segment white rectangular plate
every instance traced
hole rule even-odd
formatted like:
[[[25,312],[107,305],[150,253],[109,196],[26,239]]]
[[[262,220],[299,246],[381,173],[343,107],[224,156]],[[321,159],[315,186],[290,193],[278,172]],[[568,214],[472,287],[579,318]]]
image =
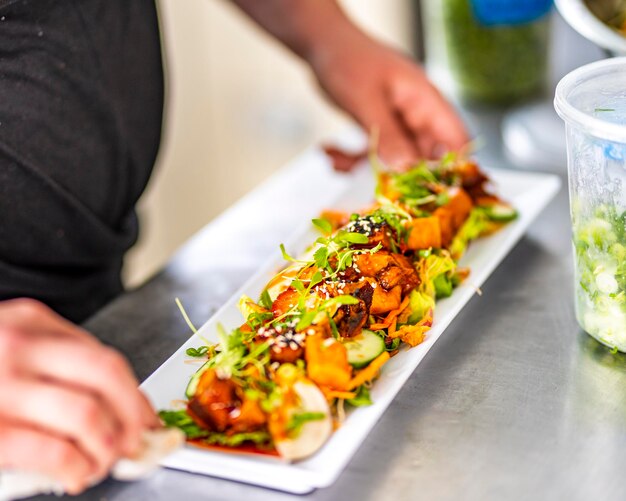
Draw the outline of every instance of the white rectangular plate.
[[[556,176],[516,171],[488,170],[498,193],[518,209],[521,217],[493,236],[473,242],[461,263],[472,270],[466,284],[460,286],[451,297],[437,302],[434,325],[421,345],[409,350],[404,349],[386,364],[372,390],[373,405],[355,410],[349,414],[343,426],[337,430],[321,450],[307,460],[289,464],[277,458],[207,450],[188,446],[163,461],[164,466],[302,494],[334,482],[374,425],[432,346],[457,314],[521,237],[528,227],[559,189],[560,181]],[[172,408],[172,402],[183,398],[186,384],[198,365],[187,363],[186,349],[203,343],[195,334],[143,383],[142,387],[157,409]],[[310,168],[318,168],[318,175],[303,180],[309,189],[322,189],[326,193],[338,193],[332,207],[355,211],[371,203],[375,183],[369,169],[362,168],[348,176],[327,172],[325,165],[315,166],[313,160]],[[219,322],[230,329],[243,323],[236,305],[241,293],[257,298],[266,283],[282,264],[278,251],[275,258],[271,260],[236,293],[225,304],[199,331],[199,335],[211,341],[217,341],[216,326]],[[309,222],[301,231],[296,233],[288,249],[293,255],[301,252],[316,238]]]

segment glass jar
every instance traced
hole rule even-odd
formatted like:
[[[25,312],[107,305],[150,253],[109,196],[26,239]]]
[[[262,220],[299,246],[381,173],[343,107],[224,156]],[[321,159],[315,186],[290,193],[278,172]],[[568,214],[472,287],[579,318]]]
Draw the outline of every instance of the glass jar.
[[[579,68],[562,79],[556,89],[555,108],[566,124],[569,183],[575,265],[575,300],[577,321],[585,331],[609,347],[626,352],[626,58],[616,58],[601,61]]]
[[[448,79],[454,91],[463,101],[496,104],[508,104],[541,93],[546,85],[551,0],[424,0],[427,67],[434,69],[434,80],[442,76],[442,67],[447,67]]]

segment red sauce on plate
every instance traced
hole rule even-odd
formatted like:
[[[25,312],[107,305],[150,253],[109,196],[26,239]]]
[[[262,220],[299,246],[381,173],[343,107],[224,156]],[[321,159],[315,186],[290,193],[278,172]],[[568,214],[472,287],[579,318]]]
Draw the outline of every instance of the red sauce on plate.
[[[237,447],[231,447],[212,444],[207,444],[200,439],[195,439],[193,440],[188,440],[187,442],[197,447],[203,448],[205,449],[238,454],[255,454],[269,456],[279,457],[279,454],[275,448],[267,449],[261,449],[252,444],[243,444]]]

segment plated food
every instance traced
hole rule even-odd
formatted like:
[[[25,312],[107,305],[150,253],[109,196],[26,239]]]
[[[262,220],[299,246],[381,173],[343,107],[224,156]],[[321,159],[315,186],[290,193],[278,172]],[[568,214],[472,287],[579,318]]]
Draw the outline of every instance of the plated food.
[[[436,299],[448,296],[470,273],[457,265],[470,240],[495,232],[517,216],[516,210],[488,190],[488,179],[473,161],[449,155],[438,163],[422,163],[401,175],[378,170],[374,204],[354,214],[328,211],[313,222],[322,234],[303,256],[295,259],[281,246],[284,258],[290,263],[267,284],[257,300],[244,296],[238,301],[244,323],[230,331],[220,328],[220,343],[208,343],[187,350],[188,357],[206,360],[187,385],[183,409],[161,411],[163,421],[184,431],[189,442],[199,446],[276,455],[287,460],[299,460],[316,453],[340,424],[348,408],[371,405],[370,388],[384,365],[403,345],[416,346],[424,340],[434,320]]]

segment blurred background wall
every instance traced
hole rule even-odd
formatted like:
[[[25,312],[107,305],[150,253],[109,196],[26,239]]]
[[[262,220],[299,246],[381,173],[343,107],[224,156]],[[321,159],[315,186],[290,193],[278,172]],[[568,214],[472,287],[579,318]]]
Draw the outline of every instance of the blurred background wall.
[[[185,240],[305,148],[331,136],[349,123],[347,118],[327,104],[316,88],[314,80],[304,64],[259,29],[226,0],[159,0],[169,84],[164,142],[154,176],[139,206],[142,229],[139,243],[127,257],[125,271],[126,285],[136,286],[158,270]],[[414,44],[413,3],[409,0],[342,0],[342,4],[353,19],[370,33],[409,52]]]

